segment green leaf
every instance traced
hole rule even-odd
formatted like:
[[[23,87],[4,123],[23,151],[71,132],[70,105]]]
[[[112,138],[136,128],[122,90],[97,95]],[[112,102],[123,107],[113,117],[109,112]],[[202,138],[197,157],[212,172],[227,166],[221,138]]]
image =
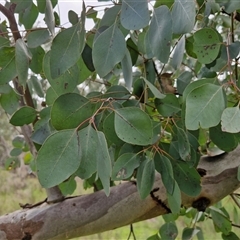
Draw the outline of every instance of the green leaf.
[[[0,101],[1,105],[5,112],[11,115],[12,114],[17,110],[19,106],[19,101],[20,97],[13,89],[9,92],[11,93],[3,94],[1,94],[0,99]]]
[[[170,208],[172,213],[175,214],[179,214],[181,207],[182,200],[181,197],[181,192],[179,187],[177,183],[177,182],[174,181],[174,189],[172,194],[171,194],[167,192],[167,194],[168,204]]]
[[[199,195],[201,191],[200,180],[200,176],[195,168],[191,167],[185,162],[181,161],[177,161],[175,164],[175,162],[173,163],[172,161],[173,166],[173,170],[175,179],[177,182],[181,190],[182,191],[186,194],[190,196],[197,196]]]
[[[159,231],[161,238],[165,240],[165,239],[168,240],[172,240],[176,239],[176,238],[178,234],[178,230],[175,224],[171,222],[167,223],[166,223],[162,225]]]
[[[75,177],[70,177],[70,179],[59,184],[59,187],[63,195],[65,196],[73,194],[73,193],[75,190],[77,186],[77,184],[74,178]]]
[[[152,51],[155,57],[164,63],[167,63],[169,59],[170,51],[172,36],[172,19],[171,14],[167,6],[161,6],[155,9],[154,10],[152,20],[150,24],[147,36]]]
[[[156,155],[155,153],[154,161],[156,170],[161,174],[161,177],[164,185],[167,191],[170,195],[172,195],[174,190],[175,181],[173,177],[173,172],[172,165],[169,159],[166,157],[162,155],[157,153]]]
[[[200,230],[196,228],[189,228],[187,227],[183,229],[182,238],[182,240],[189,240],[193,239],[193,237],[197,235],[197,234]]]
[[[222,114],[221,119],[222,131],[232,133],[236,133],[240,132],[240,127],[239,123],[240,115],[240,111],[239,106],[235,107],[231,107],[224,109],[223,113]]]
[[[29,62],[31,58],[30,54],[27,48],[25,42],[21,39],[19,39],[16,41],[15,50],[16,48],[15,53],[16,67],[19,83],[24,86],[25,86],[28,77],[29,63]]]
[[[114,122],[114,112],[112,112],[106,117],[103,123],[103,129],[105,136],[108,141],[109,142],[113,143],[115,146],[119,146],[123,145],[124,142],[118,137],[115,131]]]
[[[76,93],[67,93],[57,98],[52,107],[51,116],[53,126],[58,130],[74,128],[78,127],[78,126],[86,120],[87,120],[92,116],[93,112],[93,106],[89,100],[82,96]]]
[[[103,132],[97,131],[98,146],[97,147],[97,173],[101,181],[106,195],[109,196],[110,192],[110,178],[112,174],[112,168],[111,161],[106,140]]]
[[[212,207],[210,207],[210,211],[212,219],[214,224],[223,234],[228,235],[230,233],[232,226],[231,221],[219,210]]]
[[[148,24],[150,19],[148,7],[148,1],[146,0],[139,1],[129,0],[123,0],[122,2],[121,15],[121,22],[124,28],[131,30],[137,30],[146,27]]]
[[[81,178],[83,179],[87,179],[92,176],[92,174],[96,172],[97,170],[97,161],[98,151],[97,153],[98,145],[98,137],[96,131],[90,126],[92,125],[88,125],[87,127],[79,131],[79,137],[82,151],[80,165],[78,169],[75,174]]]
[[[39,180],[41,184],[44,188],[49,188],[55,186],[59,184],[70,177],[76,170],[79,166],[80,162],[80,146],[79,139],[77,133],[75,129],[65,130],[54,133],[49,137],[46,140],[40,149],[37,156],[36,161],[37,172]]]
[[[191,148],[190,150],[190,145],[187,134],[186,133],[182,128],[177,128],[178,147],[178,151],[181,158],[181,159],[185,160],[189,160],[190,158]]]
[[[50,55],[48,51],[47,55],[46,53],[43,60],[43,69],[44,73],[50,84],[52,88],[52,89],[55,93],[55,94],[59,96],[66,93],[70,93],[74,91],[75,90],[78,83],[79,74],[81,74],[80,69],[79,69],[77,64],[72,67],[67,71],[56,79],[52,79],[50,71]]]
[[[5,47],[9,47],[10,46],[10,42],[9,39],[8,39],[4,37],[0,36],[0,48]]]
[[[178,98],[173,94],[165,94],[166,97],[162,99],[155,99],[155,105],[157,109],[158,112],[164,117],[169,117],[174,115],[180,111],[181,111],[180,105],[179,102],[179,98]]]
[[[171,63],[170,63],[172,67],[176,70],[179,68],[182,62],[184,54],[185,48],[185,37],[183,36],[179,41],[176,46],[176,47],[172,56]]]
[[[222,150],[228,152],[233,151],[238,145],[238,139],[236,135],[227,132],[223,132],[221,129],[221,125],[219,123],[218,125],[209,129],[209,136],[210,138],[213,142],[215,144]]]
[[[27,44],[29,48],[35,48],[41,45],[42,44],[46,43],[49,39],[50,38],[49,31],[46,29],[37,29],[31,32],[27,35]]]
[[[132,62],[130,54],[127,48],[126,51],[126,52],[124,57],[121,62],[122,69],[123,73],[123,76],[127,89],[131,90],[132,86],[133,77],[132,74]]]
[[[195,24],[196,11],[195,6],[196,8],[196,4],[194,0],[175,0],[172,11],[172,18],[176,20],[173,21],[173,33],[177,34],[181,34],[188,33],[192,31]]]
[[[159,236],[157,235],[159,234],[155,234],[147,238],[147,240],[161,240]]]
[[[115,65],[121,61],[123,59],[126,52],[126,44],[124,36],[117,26],[117,24],[114,24],[108,28],[98,36],[94,42],[93,47],[93,62],[96,70],[100,77],[104,77],[105,76],[113,69]]]
[[[221,86],[216,85],[207,83],[198,87],[194,89],[187,95],[186,104],[186,128],[190,130],[196,130],[200,127],[205,128],[209,128],[215,126],[220,122],[222,113],[225,108],[225,97]]]
[[[152,143],[152,123],[148,115],[144,112],[138,108],[134,107],[125,107],[127,108],[116,109],[115,112],[115,130],[118,137],[125,142],[132,144],[141,145],[141,146],[148,145]]]
[[[30,49],[31,55],[32,53],[32,57],[31,61],[30,66],[29,66],[31,70],[35,73],[40,74],[38,73],[42,73],[42,64],[45,53],[45,52],[41,46],[38,46],[40,47]]]
[[[70,23],[73,25],[77,24],[79,20],[78,14],[72,10],[71,9],[68,13],[68,18]]]
[[[85,35],[85,31],[81,29],[84,27],[82,26],[81,22],[78,22],[77,24],[69,28],[64,30],[57,35],[54,39],[52,45],[50,55],[50,67],[51,77],[54,79],[60,76],[64,73],[78,61],[81,55],[84,46],[84,42],[82,40],[83,36],[81,35]]]
[[[35,4],[31,2],[31,4],[28,3],[28,7],[23,10],[19,13],[19,22],[23,24],[26,29],[31,29],[33,26],[38,17],[39,11],[38,13],[38,9]],[[25,2],[24,0],[23,2]]]
[[[7,83],[17,76],[16,66],[15,61],[15,49],[12,47],[4,47],[0,49],[0,56],[1,54],[0,63],[0,84],[4,84]]]
[[[134,153],[125,153],[118,158],[114,164],[112,174],[112,180],[114,181],[126,179],[130,177],[132,177],[131,176],[136,168],[140,165],[141,157],[138,155]]]
[[[225,240],[240,240],[240,238],[233,232],[229,232],[229,234],[225,235],[226,234],[222,234],[222,239]]]
[[[29,89],[31,85],[32,87],[34,90],[34,91],[39,97],[44,98],[44,92],[42,87],[41,80],[40,80],[35,76],[31,76],[28,82],[28,84],[29,86],[30,84]]]
[[[194,37],[193,49],[197,56],[198,61],[204,64],[210,63],[214,61],[217,57],[219,53],[221,45],[221,44],[218,33],[214,29],[208,28],[204,28],[194,33],[193,37]]]
[[[32,123],[36,118],[37,116],[36,110],[33,108],[31,107],[26,106],[22,107],[14,113],[10,120],[10,123],[15,126],[23,126],[23,125]]]
[[[99,24],[99,28],[104,27],[109,27],[115,23],[118,18],[119,15],[121,11],[121,5],[116,5],[112,7],[107,9],[106,10]]]
[[[152,189],[154,183],[155,177],[155,168],[154,161],[151,159],[148,158],[142,162],[139,167],[137,173],[137,188],[140,195],[141,199],[145,199],[148,196]]]
[[[142,78],[145,82],[149,88],[156,98],[161,99],[165,98],[167,96],[163,94],[153,85],[153,84],[146,79],[142,77]]]

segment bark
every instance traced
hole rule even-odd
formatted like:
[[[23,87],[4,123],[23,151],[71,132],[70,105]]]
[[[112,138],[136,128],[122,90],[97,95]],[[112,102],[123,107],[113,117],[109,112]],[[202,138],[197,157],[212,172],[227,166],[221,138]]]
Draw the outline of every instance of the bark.
[[[170,211],[167,202],[166,191],[161,180],[161,176],[157,174],[153,190],[149,196],[145,199],[141,200],[137,191],[135,182],[127,182],[111,188],[111,193],[109,197],[106,197],[103,191],[67,199],[58,203],[45,203],[33,208],[19,210],[9,214],[0,217],[0,239],[5,240],[23,239],[26,240],[31,239],[40,240],[55,239],[59,240],[64,239],[69,239],[75,237],[89,235],[113,229],[136,222],[144,220],[168,213]],[[240,187],[240,183],[237,178],[238,167],[240,163],[239,157],[240,149],[239,147],[233,152],[216,157],[202,157],[198,166],[198,169],[202,176],[201,182],[202,186],[202,190],[199,196],[193,198],[182,193],[182,205],[186,207],[194,206],[199,210],[205,210],[205,208],[217,202]]]

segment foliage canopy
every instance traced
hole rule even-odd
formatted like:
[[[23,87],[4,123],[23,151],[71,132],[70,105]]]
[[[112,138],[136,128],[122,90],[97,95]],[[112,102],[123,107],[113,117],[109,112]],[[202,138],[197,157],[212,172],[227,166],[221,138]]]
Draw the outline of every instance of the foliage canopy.
[[[104,189],[106,195],[110,195],[110,188],[117,181],[135,179],[141,199],[147,197],[151,192],[155,177],[155,170],[160,173],[168,194],[169,206],[173,214],[160,229],[159,233],[162,238],[174,239],[177,235],[177,229],[173,222],[181,212],[181,192],[191,196],[196,196],[201,192],[200,175],[196,168],[201,152],[213,155],[236,148],[240,140],[239,115],[239,59],[240,44],[239,37],[240,3],[236,1],[173,0],[141,1],[124,0],[110,2],[100,18],[96,7],[83,2],[81,14],[72,10],[68,12],[69,26],[61,25],[61,20],[56,10],[57,0],[46,0],[28,1],[10,0],[0,10],[9,18],[5,10],[10,6],[18,16],[22,35],[12,25],[9,30],[6,20],[0,23],[0,103],[5,112],[11,116],[10,123],[16,127],[32,123],[33,129],[31,139],[37,150],[37,154],[29,154],[28,142],[18,136],[14,140],[14,149],[18,149],[16,156],[25,151],[25,161],[37,174],[42,187],[47,188],[59,185],[64,194],[71,194],[75,187],[63,188],[67,184],[75,186],[74,177],[84,179],[85,188]],[[212,208],[206,211],[212,218],[217,231],[221,231],[224,239],[237,238],[231,230],[231,225],[225,210]],[[201,238],[201,228],[184,228],[183,240],[195,235]],[[44,14],[44,27],[37,27],[37,19],[40,14]],[[17,159],[14,154],[6,163],[6,168],[12,167]],[[94,23],[94,29],[85,30],[90,18]],[[148,239],[160,239],[157,235]],[[192,210],[194,218],[198,214]]]

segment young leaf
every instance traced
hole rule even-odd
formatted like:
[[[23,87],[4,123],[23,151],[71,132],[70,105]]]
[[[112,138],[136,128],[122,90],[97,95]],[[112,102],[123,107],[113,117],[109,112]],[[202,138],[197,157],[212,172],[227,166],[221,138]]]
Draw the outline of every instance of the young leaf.
[[[148,196],[152,189],[154,183],[155,177],[155,168],[154,161],[151,159],[147,158],[147,159],[143,161],[138,169],[137,174],[137,188],[140,195],[141,199],[145,199]]]
[[[65,130],[54,133],[49,137],[46,140],[40,149],[37,156],[36,161],[37,172],[39,180],[41,184],[44,188],[49,188],[55,186],[59,184],[70,177],[76,170],[79,166],[80,162],[80,146],[79,139],[77,133],[75,129]]]
[[[194,45],[193,43],[194,48],[193,49],[197,56],[198,61],[204,64],[210,63],[214,61],[217,57],[219,53],[221,45],[221,43],[218,34],[215,29],[208,28],[204,28],[194,33],[193,38],[194,36]]]
[[[150,17],[149,14],[148,5],[148,1],[146,0],[137,1],[127,0],[123,0],[122,2],[121,15],[121,22],[124,28],[131,30],[137,30],[145,27],[148,25]]]
[[[10,123],[15,126],[23,126],[23,125],[32,123],[36,118],[37,114],[35,109],[31,107],[25,106],[21,108],[14,113],[10,120]]]
[[[118,158],[114,164],[112,174],[112,179],[113,181],[118,180],[126,179],[130,177],[133,173],[134,170],[140,165],[141,157],[138,155],[134,153],[125,153]]]
[[[104,77],[105,76],[113,69],[115,65],[121,61],[123,59],[126,52],[126,44],[124,36],[117,26],[117,24],[113,24],[113,25],[109,27],[97,37],[93,45],[93,60],[94,66],[96,70],[100,77]]]
[[[97,170],[97,161],[98,151],[97,153],[98,145],[98,137],[96,131],[90,126],[92,125],[89,125],[78,132],[82,151],[80,165],[78,169],[75,174],[81,178],[83,179],[87,179],[92,176],[92,174],[96,172]]]
[[[169,58],[171,45],[172,35],[172,19],[171,14],[168,7],[164,6],[161,6],[153,10],[153,15],[149,28],[148,32],[146,36],[147,37],[153,53],[155,57],[164,63],[167,63]]]
[[[235,106],[237,107],[226,108],[223,112],[221,118],[222,131],[232,133],[236,133],[240,132],[240,127],[239,123],[240,115],[240,111],[239,106]]]
[[[50,67],[51,77],[54,79],[60,76],[64,73],[78,61],[81,55],[84,46],[84,42],[82,40],[82,35],[85,35],[85,31],[82,29],[83,27],[80,21],[77,24],[61,32],[54,38],[51,49],[50,56]]]
[[[194,0],[175,0],[174,3],[172,11],[172,18],[174,19],[173,24],[173,33],[178,34],[182,34],[191,32],[193,28],[195,23],[196,11],[195,6],[196,8],[196,4]]]
[[[52,107],[51,116],[52,123],[53,125],[57,130],[74,128],[78,127],[82,122],[92,116],[93,112],[93,106],[89,100],[82,96],[76,93],[67,93],[57,98]]]
[[[222,113],[225,108],[225,97],[221,86],[219,86],[212,84],[208,83],[198,87],[193,90],[187,95],[186,104],[186,128],[190,130],[198,130],[199,126],[203,128],[207,128],[215,126],[220,122]]]
[[[97,148],[97,173],[101,181],[106,195],[109,196],[110,192],[110,178],[112,174],[112,166],[110,157],[106,140],[103,132],[97,131],[97,137],[98,141]]]
[[[125,142],[132,144],[141,145],[141,146],[148,145],[152,143],[152,123],[148,115],[137,107],[125,107],[127,108],[116,109],[115,112],[115,130],[118,137]]]

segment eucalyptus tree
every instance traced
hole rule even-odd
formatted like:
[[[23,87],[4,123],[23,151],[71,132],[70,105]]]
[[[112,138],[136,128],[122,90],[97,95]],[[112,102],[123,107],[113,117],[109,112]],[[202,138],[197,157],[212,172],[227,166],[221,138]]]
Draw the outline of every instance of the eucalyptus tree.
[[[98,7],[83,1],[81,11],[72,9],[68,13],[69,24],[65,25],[57,12],[58,0],[8,0],[0,6],[0,12],[7,18],[0,21],[0,105],[10,117],[10,124],[21,128],[22,137],[18,135],[13,141],[14,155],[25,154],[28,164],[47,193],[47,199],[40,203],[24,205],[22,210],[0,217],[0,239],[64,239],[93,234],[162,215],[166,222],[151,239],[174,239],[179,236],[175,222],[180,215],[193,217],[193,224],[183,230],[182,239],[189,239],[195,236],[201,239],[205,231],[198,227],[198,222],[211,217],[216,231],[222,232],[223,239],[239,239],[232,228],[235,224],[231,220],[225,208],[212,206],[230,193],[236,203],[238,194],[232,194],[240,185],[238,168],[240,164],[238,143],[240,139],[239,81],[239,39],[240,1],[173,0],[139,1],[127,0],[106,1],[106,9],[99,15]],[[76,178],[83,179],[85,188],[93,188],[95,193],[76,197],[70,196],[76,187]],[[17,157],[6,161],[7,167],[17,167]],[[44,15],[44,25],[38,26],[39,15]],[[90,19],[95,26],[90,30],[85,30]]]

